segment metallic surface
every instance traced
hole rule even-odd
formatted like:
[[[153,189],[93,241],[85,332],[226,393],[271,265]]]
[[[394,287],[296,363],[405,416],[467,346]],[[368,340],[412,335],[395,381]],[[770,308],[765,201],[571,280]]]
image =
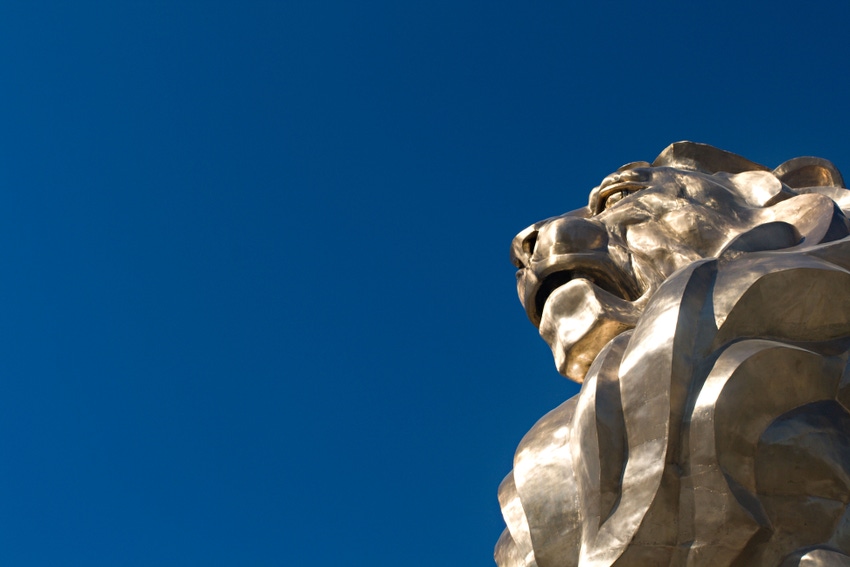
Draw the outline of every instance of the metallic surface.
[[[515,237],[511,249],[519,296],[528,316],[552,350],[558,371],[583,385],[579,394],[542,418],[519,444],[512,470],[498,491],[507,528],[496,546],[495,559],[501,567],[636,566],[675,565],[700,566],[850,566],[850,262],[850,196],[837,169],[827,160],[808,157],[792,159],[773,170],[710,146],[681,141],[668,147],[653,163],[634,161],[608,176],[590,194],[587,207],[534,224]]]

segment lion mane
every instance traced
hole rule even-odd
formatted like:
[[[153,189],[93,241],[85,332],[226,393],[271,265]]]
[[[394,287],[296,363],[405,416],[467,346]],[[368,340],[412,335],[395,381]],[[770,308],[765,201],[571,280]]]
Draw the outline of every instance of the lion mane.
[[[775,176],[786,199],[807,195],[790,206],[784,221],[742,232],[711,256],[697,258],[674,271],[642,301],[637,321],[608,338],[591,362],[579,394],[548,413],[525,435],[516,452],[512,470],[499,487],[499,500],[507,528],[496,545],[495,558],[499,567],[648,566],[850,565],[850,231],[846,216],[850,199],[836,168],[820,158],[796,158],[772,170],[710,146],[682,141],[667,148],[655,162],[639,166],[725,178],[753,171]]]

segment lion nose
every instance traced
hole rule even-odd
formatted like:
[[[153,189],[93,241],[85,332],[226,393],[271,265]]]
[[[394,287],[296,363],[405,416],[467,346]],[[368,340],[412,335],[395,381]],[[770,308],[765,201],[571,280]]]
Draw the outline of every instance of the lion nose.
[[[532,260],[538,261],[551,256],[597,250],[606,248],[608,244],[608,237],[607,232],[603,226],[588,219],[572,216],[562,216],[530,226],[518,234],[514,239],[511,246],[511,261],[516,267],[521,269],[529,266]]]

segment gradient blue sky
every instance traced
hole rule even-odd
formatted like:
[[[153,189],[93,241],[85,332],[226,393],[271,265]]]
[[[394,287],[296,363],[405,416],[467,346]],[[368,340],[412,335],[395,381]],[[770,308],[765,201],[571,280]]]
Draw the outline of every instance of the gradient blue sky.
[[[797,155],[826,156],[850,174],[850,5],[846,2],[699,2],[303,1],[229,2],[168,0],[47,2],[35,0],[0,5],[0,340],[0,562],[4,565],[241,565],[488,566],[502,526],[495,493],[520,439],[536,419],[578,390],[556,374],[547,348],[518,306],[507,250],[512,236],[529,223],[585,204],[587,191],[624,162],[653,159],[668,143],[682,139],[711,143],[772,166]]]

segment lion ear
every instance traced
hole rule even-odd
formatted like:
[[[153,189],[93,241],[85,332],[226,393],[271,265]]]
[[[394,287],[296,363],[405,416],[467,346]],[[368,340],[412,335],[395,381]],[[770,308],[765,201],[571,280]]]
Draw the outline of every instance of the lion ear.
[[[787,161],[778,166],[772,173],[783,183],[788,186],[796,189],[808,187],[845,187],[842,175],[831,161],[815,157],[798,157]]]

